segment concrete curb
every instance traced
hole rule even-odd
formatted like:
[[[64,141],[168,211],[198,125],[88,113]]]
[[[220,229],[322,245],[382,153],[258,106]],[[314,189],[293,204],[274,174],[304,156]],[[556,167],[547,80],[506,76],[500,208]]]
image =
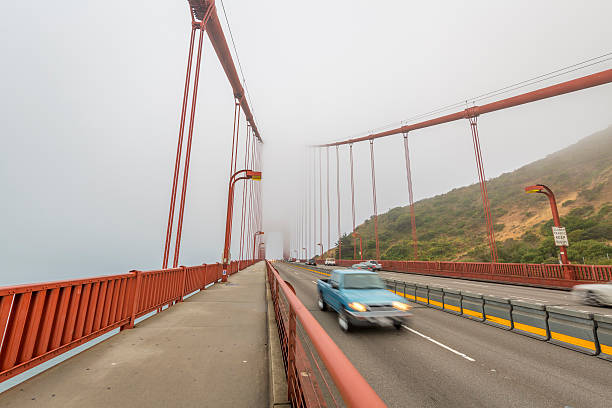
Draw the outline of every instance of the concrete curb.
[[[266,278],[266,283],[265,288],[266,292],[267,320],[268,347],[269,379],[269,406],[272,408],[291,408],[291,404],[288,399],[288,389],[286,376],[278,334],[278,330],[269,284]]]

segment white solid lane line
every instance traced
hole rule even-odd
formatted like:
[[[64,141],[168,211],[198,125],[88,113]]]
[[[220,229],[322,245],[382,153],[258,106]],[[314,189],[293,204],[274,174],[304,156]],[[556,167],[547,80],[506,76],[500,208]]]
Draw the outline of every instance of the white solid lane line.
[[[473,362],[476,360],[456,350],[437,341],[428,336],[421,333],[405,325],[402,325],[403,328],[422,337],[447,350],[462,357],[467,360]]]

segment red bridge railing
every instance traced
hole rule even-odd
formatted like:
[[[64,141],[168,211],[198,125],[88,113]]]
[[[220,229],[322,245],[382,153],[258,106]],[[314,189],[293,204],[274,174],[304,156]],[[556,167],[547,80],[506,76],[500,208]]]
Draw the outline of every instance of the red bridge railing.
[[[612,265],[586,265],[572,264],[568,265],[552,264],[491,263],[465,262],[419,261],[403,261],[381,260],[380,262],[385,270],[448,277],[455,277],[511,283],[515,283],[546,287],[563,287],[568,288],[579,283],[603,282],[612,281]],[[351,260],[336,260],[337,265],[347,267],[360,262]],[[564,278],[564,270],[569,270],[570,279]],[[322,264],[323,260],[316,261]]]
[[[183,300],[185,296],[219,280],[222,273],[221,264],[206,265],[151,271],[133,271],[128,274],[115,275],[76,280],[21,285],[8,287],[0,287],[0,383],[31,368],[117,328],[132,328],[137,318]],[[232,262],[228,274],[238,272],[238,262]],[[252,265],[255,261],[241,261],[240,270]]]
[[[315,407],[340,406],[338,399],[341,399],[347,407],[366,408],[387,407],[379,397],[295,294],[289,284],[285,282],[270,262],[266,261],[267,275],[277,323],[282,352],[287,378],[289,398],[293,407]],[[337,400],[335,396],[337,390],[339,395]]]

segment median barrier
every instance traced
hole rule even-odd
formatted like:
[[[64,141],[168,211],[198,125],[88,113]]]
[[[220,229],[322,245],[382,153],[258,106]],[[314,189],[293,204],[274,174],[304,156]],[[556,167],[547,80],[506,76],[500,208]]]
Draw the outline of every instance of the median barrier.
[[[397,285],[397,281],[393,280],[384,280],[386,289],[394,293],[395,293],[396,285]]]
[[[429,306],[430,306],[434,308],[442,310],[444,305],[443,300],[443,288],[438,286],[429,286],[429,292],[428,296],[429,302]]]
[[[510,300],[512,307],[512,315],[513,327],[511,331],[545,341],[549,340],[550,336],[548,325],[547,316],[546,305],[539,303],[531,303],[520,300]]]
[[[567,307],[559,306],[547,306],[546,309],[548,313],[548,322],[550,333],[550,338],[548,341],[554,344],[573,349],[591,355],[597,355],[599,352],[599,346],[597,340],[595,323],[592,313]]]
[[[452,314],[461,315],[461,291],[457,290],[445,288],[443,290],[443,310],[447,312]]]
[[[414,302],[416,302],[416,284],[411,282],[404,282],[404,297],[408,300]]]
[[[483,295],[484,305],[484,311],[485,323],[494,326],[507,330],[512,330],[512,316],[511,314],[512,306],[508,298],[499,297],[488,295]]]
[[[484,320],[483,298],[482,294],[465,291],[461,291],[461,298],[462,316],[473,320],[480,321]]]
[[[428,286],[426,285],[420,284],[416,284],[415,292],[416,302],[422,304],[428,305],[429,304],[428,297]]]
[[[595,314],[593,317],[596,323],[597,327],[596,331],[597,337],[599,343],[600,353],[598,357],[608,360],[612,361],[612,315],[607,315]]]

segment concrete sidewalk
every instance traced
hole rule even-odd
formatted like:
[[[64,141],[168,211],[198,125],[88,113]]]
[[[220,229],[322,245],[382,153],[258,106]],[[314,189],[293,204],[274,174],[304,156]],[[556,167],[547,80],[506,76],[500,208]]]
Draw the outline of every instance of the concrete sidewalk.
[[[5,407],[217,407],[264,407],[269,406],[265,282],[265,262],[260,262],[230,277],[228,284],[217,284],[136,325],[133,330],[126,330],[0,395],[0,406]]]

